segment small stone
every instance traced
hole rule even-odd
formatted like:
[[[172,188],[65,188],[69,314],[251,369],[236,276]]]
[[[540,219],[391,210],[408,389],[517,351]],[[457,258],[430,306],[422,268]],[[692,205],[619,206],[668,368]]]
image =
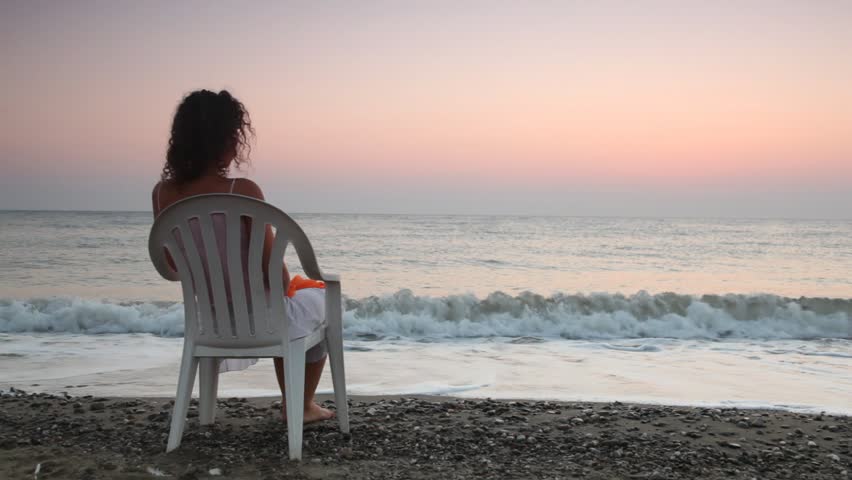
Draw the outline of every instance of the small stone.
[[[736,449],[740,449],[742,448],[740,444],[731,442],[728,442],[727,445],[728,447]]]
[[[817,447],[817,446],[816,442],[812,441],[808,441],[807,446],[812,448]]]
[[[348,459],[351,459],[354,455],[353,449],[350,447],[342,447],[339,452],[341,457]]]
[[[571,422],[577,424],[583,424],[584,422],[585,421],[581,418],[579,417],[575,417],[571,419]]]
[[[95,402],[90,405],[90,410],[93,411],[99,411],[104,410],[105,406],[103,402]]]
[[[219,468],[213,468],[208,471],[209,475],[214,476],[218,476],[222,475],[222,470]]]
[[[836,462],[838,462],[840,461],[840,457],[838,455],[831,453],[833,454],[828,454],[827,457]]]
[[[194,480],[198,479],[198,476],[201,471],[195,465],[189,464],[185,469],[183,473],[179,476],[179,480]]]

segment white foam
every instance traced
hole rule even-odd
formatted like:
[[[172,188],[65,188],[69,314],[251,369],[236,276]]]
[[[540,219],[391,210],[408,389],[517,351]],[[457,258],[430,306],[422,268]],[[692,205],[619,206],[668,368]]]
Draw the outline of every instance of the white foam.
[[[472,392],[492,386],[489,384],[472,384],[454,385],[438,382],[423,382],[421,383],[399,385],[390,387],[383,384],[361,384],[347,385],[347,391],[360,395],[456,395],[467,392]],[[326,389],[316,391],[320,394],[333,394],[333,389]]]
[[[407,289],[394,294],[357,300],[347,299],[344,320],[345,335],[349,338],[372,336],[439,339],[488,337],[534,337],[602,340],[644,338],[713,339],[790,339],[849,338],[852,330],[852,300],[800,298],[792,299],[769,295],[688,296],[670,293],[653,295],[641,292],[631,296],[616,294],[569,295],[557,294],[548,297],[528,292],[514,297],[497,291],[480,300],[471,294],[440,297],[415,296]],[[161,336],[181,336],[183,332],[183,309],[180,303],[165,304],[147,303],[120,304],[64,297],[44,299],[0,301],[0,332],[11,333],[36,332],[60,332],[90,334],[117,333],[149,333]]]
[[[414,394],[450,395],[469,398],[537,399],[575,401],[614,401],[684,405],[724,405],[852,414],[852,380],[847,357],[797,355],[798,350],[849,353],[852,340],[816,341],[804,340],[686,340],[668,339],[642,340],[641,345],[653,345],[658,351],[643,351],[629,348],[641,344],[633,340],[594,341],[580,340],[551,340],[534,344],[514,344],[502,339],[482,340],[475,339],[428,343],[405,339],[374,341],[347,340],[347,344],[358,346],[369,344],[371,351],[352,350],[346,353],[347,389],[351,395]],[[25,355],[0,359],[4,374],[3,387],[54,393],[65,391],[75,395],[172,397],[175,391],[181,354],[180,339],[147,335],[108,334],[99,336],[36,333],[32,334],[0,334],[4,349]],[[219,396],[280,396],[270,359],[264,359],[247,370],[220,376]],[[327,368],[320,382],[319,392],[330,393],[331,380]],[[792,352],[765,356],[759,361],[750,359],[769,350]]]
[[[9,333],[38,332],[82,333],[91,334],[118,333],[149,333],[161,336],[182,336],[184,329],[184,318],[182,304],[174,304],[162,306],[151,303],[141,303],[124,305],[77,298],[56,297],[47,299],[34,299],[26,301],[14,300],[0,301],[0,332]]]
[[[850,337],[850,300],[788,299],[772,295],[737,295],[697,297],[673,294],[648,295],[645,291],[629,297],[617,294],[570,295],[558,294],[547,297],[527,292],[514,297],[496,291],[481,301],[472,295],[456,295],[437,298],[416,296],[406,289],[392,295],[347,302],[345,329],[348,336],[369,335],[451,338],[503,336],[508,337],[536,336],[580,339],[661,338],[697,338],[710,339],[733,338],[778,339],[844,338]]]
[[[848,358],[852,359],[852,353],[836,352],[813,351],[801,350],[788,350],[775,349],[771,350],[767,350],[766,353],[777,355],[789,355],[793,354],[811,356],[820,356],[842,358]]]

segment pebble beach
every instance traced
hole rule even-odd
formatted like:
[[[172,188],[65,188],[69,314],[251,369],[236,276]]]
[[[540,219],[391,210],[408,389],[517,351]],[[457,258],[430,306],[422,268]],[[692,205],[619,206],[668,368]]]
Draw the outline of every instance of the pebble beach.
[[[341,434],[335,420],[306,426],[303,461],[288,461],[286,427],[280,418],[281,404],[276,398],[219,398],[215,425],[201,427],[197,420],[197,405],[194,399],[182,445],[175,452],[165,453],[172,400],[152,398],[76,397],[65,394],[30,393],[13,389],[0,395],[0,477],[45,479],[168,478],[192,479],[223,478],[307,478],[398,479],[413,478],[660,479],[847,479],[852,468],[852,422],[848,416],[795,413],[777,410],[751,410],[606,403],[580,403],[425,397],[351,397],[351,435]],[[329,397],[318,397],[325,406],[335,407]]]

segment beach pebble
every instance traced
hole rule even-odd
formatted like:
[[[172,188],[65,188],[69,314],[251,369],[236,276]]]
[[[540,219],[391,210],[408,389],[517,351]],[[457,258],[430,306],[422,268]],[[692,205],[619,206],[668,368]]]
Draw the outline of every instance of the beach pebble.
[[[198,467],[190,463],[184,470],[182,474],[179,477],[180,480],[190,480],[197,479],[202,472]]]
[[[355,436],[341,434],[336,422],[321,422],[304,429],[305,460],[301,465],[282,461],[287,458],[286,424],[270,417],[269,402],[233,400],[214,425],[201,427],[196,421],[187,423],[181,448],[162,457],[168,434],[168,411],[158,409],[165,401],[104,399],[105,408],[116,415],[60,416],[44,422],[44,410],[57,405],[61,397],[36,396],[25,398],[0,397],[0,407],[18,430],[0,429],[0,448],[14,449],[7,453],[37,464],[48,447],[60,455],[71,448],[85,453],[71,463],[73,470],[51,472],[48,478],[79,478],[81,469],[94,464],[93,478],[108,472],[104,479],[143,471],[152,463],[172,478],[299,478],[299,469],[308,466],[312,477],[334,476],[342,467],[353,480],[413,478],[601,478],[849,478],[840,470],[849,470],[844,458],[850,445],[845,434],[836,433],[834,442],[810,447],[832,430],[847,432],[851,424],[846,417],[825,417],[825,426],[814,423],[812,415],[781,412],[768,415],[725,408],[715,415],[711,409],[655,406],[613,406],[582,403],[558,407],[544,402],[520,401],[514,403],[478,400],[437,402],[418,398],[390,399],[353,403]],[[768,418],[765,438],[755,429],[738,429],[735,422],[748,422],[753,427],[760,418]],[[187,468],[201,458],[219,463],[216,470],[207,464]],[[791,425],[789,437],[777,426],[783,418]],[[86,410],[100,398],[81,401]],[[707,441],[691,441],[693,432]],[[30,404],[36,401],[46,407],[31,409]],[[147,411],[129,417],[136,408]],[[375,418],[366,418],[370,409]],[[718,447],[709,447],[712,438]]]

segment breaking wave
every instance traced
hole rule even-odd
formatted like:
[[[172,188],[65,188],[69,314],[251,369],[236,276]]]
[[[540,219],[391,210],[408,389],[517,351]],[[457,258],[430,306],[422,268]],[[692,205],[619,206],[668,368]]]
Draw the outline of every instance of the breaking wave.
[[[482,299],[472,295],[453,295],[442,297],[416,296],[408,289],[391,295],[345,300],[344,330],[347,338],[374,338],[391,337],[444,339],[486,337],[534,337],[582,339],[672,338],[689,339],[803,339],[852,337],[852,299],[802,298],[795,299],[769,295],[712,295],[696,296],[667,293],[651,295],[643,291],[630,296],[603,293],[584,295],[555,294],[547,296],[526,292],[516,296],[495,292]],[[181,336],[183,332],[183,309],[181,303],[108,303],[77,298],[59,298],[0,301],[0,333],[48,332],[89,334],[122,333],[145,333],[163,336]]]

